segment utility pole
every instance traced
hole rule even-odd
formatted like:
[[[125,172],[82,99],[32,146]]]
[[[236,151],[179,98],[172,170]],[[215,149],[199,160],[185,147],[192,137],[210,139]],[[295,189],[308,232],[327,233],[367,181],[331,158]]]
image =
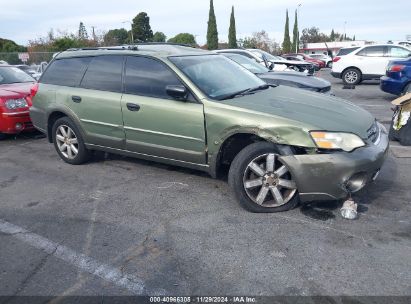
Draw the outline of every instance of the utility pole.
[[[346,34],[346,29],[347,21],[344,21],[344,31],[343,42],[345,40]]]
[[[298,26],[299,26],[301,21],[300,20],[300,9],[302,5],[301,2],[299,5],[298,3],[297,12]],[[300,40],[299,29],[298,27],[297,35],[296,52],[297,53],[298,53]]]
[[[92,26],[92,34],[94,42],[96,42],[97,38],[96,40],[95,30],[95,26]]]

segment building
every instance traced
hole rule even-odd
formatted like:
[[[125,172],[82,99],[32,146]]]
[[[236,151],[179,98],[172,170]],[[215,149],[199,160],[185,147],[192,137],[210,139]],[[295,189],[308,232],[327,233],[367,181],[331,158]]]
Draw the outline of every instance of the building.
[[[308,43],[304,44],[304,46],[300,51],[308,55],[313,54],[326,54],[330,55],[335,56],[341,48],[356,47],[361,47],[368,44],[373,44],[374,42],[362,40],[357,40],[359,41],[335,41],[331,42],[313,43]]]

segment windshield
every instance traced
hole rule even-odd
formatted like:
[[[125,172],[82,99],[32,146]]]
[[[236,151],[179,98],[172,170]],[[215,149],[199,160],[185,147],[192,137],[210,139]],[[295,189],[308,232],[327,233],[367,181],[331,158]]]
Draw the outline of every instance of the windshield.
[[[241,65],[248,70],[256,74],[269,72],[270,70],[258,63],[256,61],[244,56],[235,54],[225,54],[223,55],[229,58],[235,62]]]
[[[267,60],[276,61],[285,61],[285,59],[281,57],[273,55],[267,52],[261,50],[255,49],[251,50],[250,51],[252,52],[258,56],[258,57],[262,59],[263,55],[264,54]]]
[[[36,81],[33,78],[23,71],[17,68],[13,67],[0,67],[0,84],[23,83],[21,82],[32,82]]]
[[[169,57],[170,61],[174,63],[199,89],[209,97],[217,100],[221,99],[225,96],[233,94],[245,90],[265,85],[266,83],[249,71],[240,65],[221,55],[203,55],[199,56]]]

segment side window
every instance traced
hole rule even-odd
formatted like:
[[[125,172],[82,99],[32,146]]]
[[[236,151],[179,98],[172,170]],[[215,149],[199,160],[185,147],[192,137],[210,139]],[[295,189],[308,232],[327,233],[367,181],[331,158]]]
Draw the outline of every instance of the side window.
[[[175,74],[164,64],[156,60],[144,57],[128,56],[127,58],[125,74],[125,93],[130,94],[140,95],[166,99],[172,99],[166,92],[166,86],[169,85],[183,85],[182,84]]]
[[[371,46],[365,48],[356,54],[359,56],[376,57],[383,57],[384,55],[384,46]]]
[[[53,61],[41,78],[42,83],[58,85],[65,86],[75,87],[79,86],[85,72],[90,61],[91,61],[91,57],[84,57],[80,58],[74,58],[58,59]]]
[[[387,56],[390,57],[405,58],[411,56],[411,51],[405,49],[400,47],[390,46],[389,45]]]
[[[121,77],[124,57],[112,55],[113,56],[100,56],[94,57],[90,63],[85,75],[81,83],[81,87],[89,89],[102,90],[102,91],[121,92],[122,90],[122,82]]]

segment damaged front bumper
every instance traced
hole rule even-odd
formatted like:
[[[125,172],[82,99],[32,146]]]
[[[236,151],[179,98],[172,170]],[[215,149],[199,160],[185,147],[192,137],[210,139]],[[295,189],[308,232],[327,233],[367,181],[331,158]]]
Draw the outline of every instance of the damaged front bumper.
[[[381,137],[378,144],[371,144],[355,150],[351,152],[338,152],[323,154],[313,154],[282,156],[281,159],[289,168],[298,187],[300,198],[302,202],[323,200],[333,200],[346,198],[349,192],[356,192],[377,177],[387,155],[389,147],[388,135],[381,131]]]

